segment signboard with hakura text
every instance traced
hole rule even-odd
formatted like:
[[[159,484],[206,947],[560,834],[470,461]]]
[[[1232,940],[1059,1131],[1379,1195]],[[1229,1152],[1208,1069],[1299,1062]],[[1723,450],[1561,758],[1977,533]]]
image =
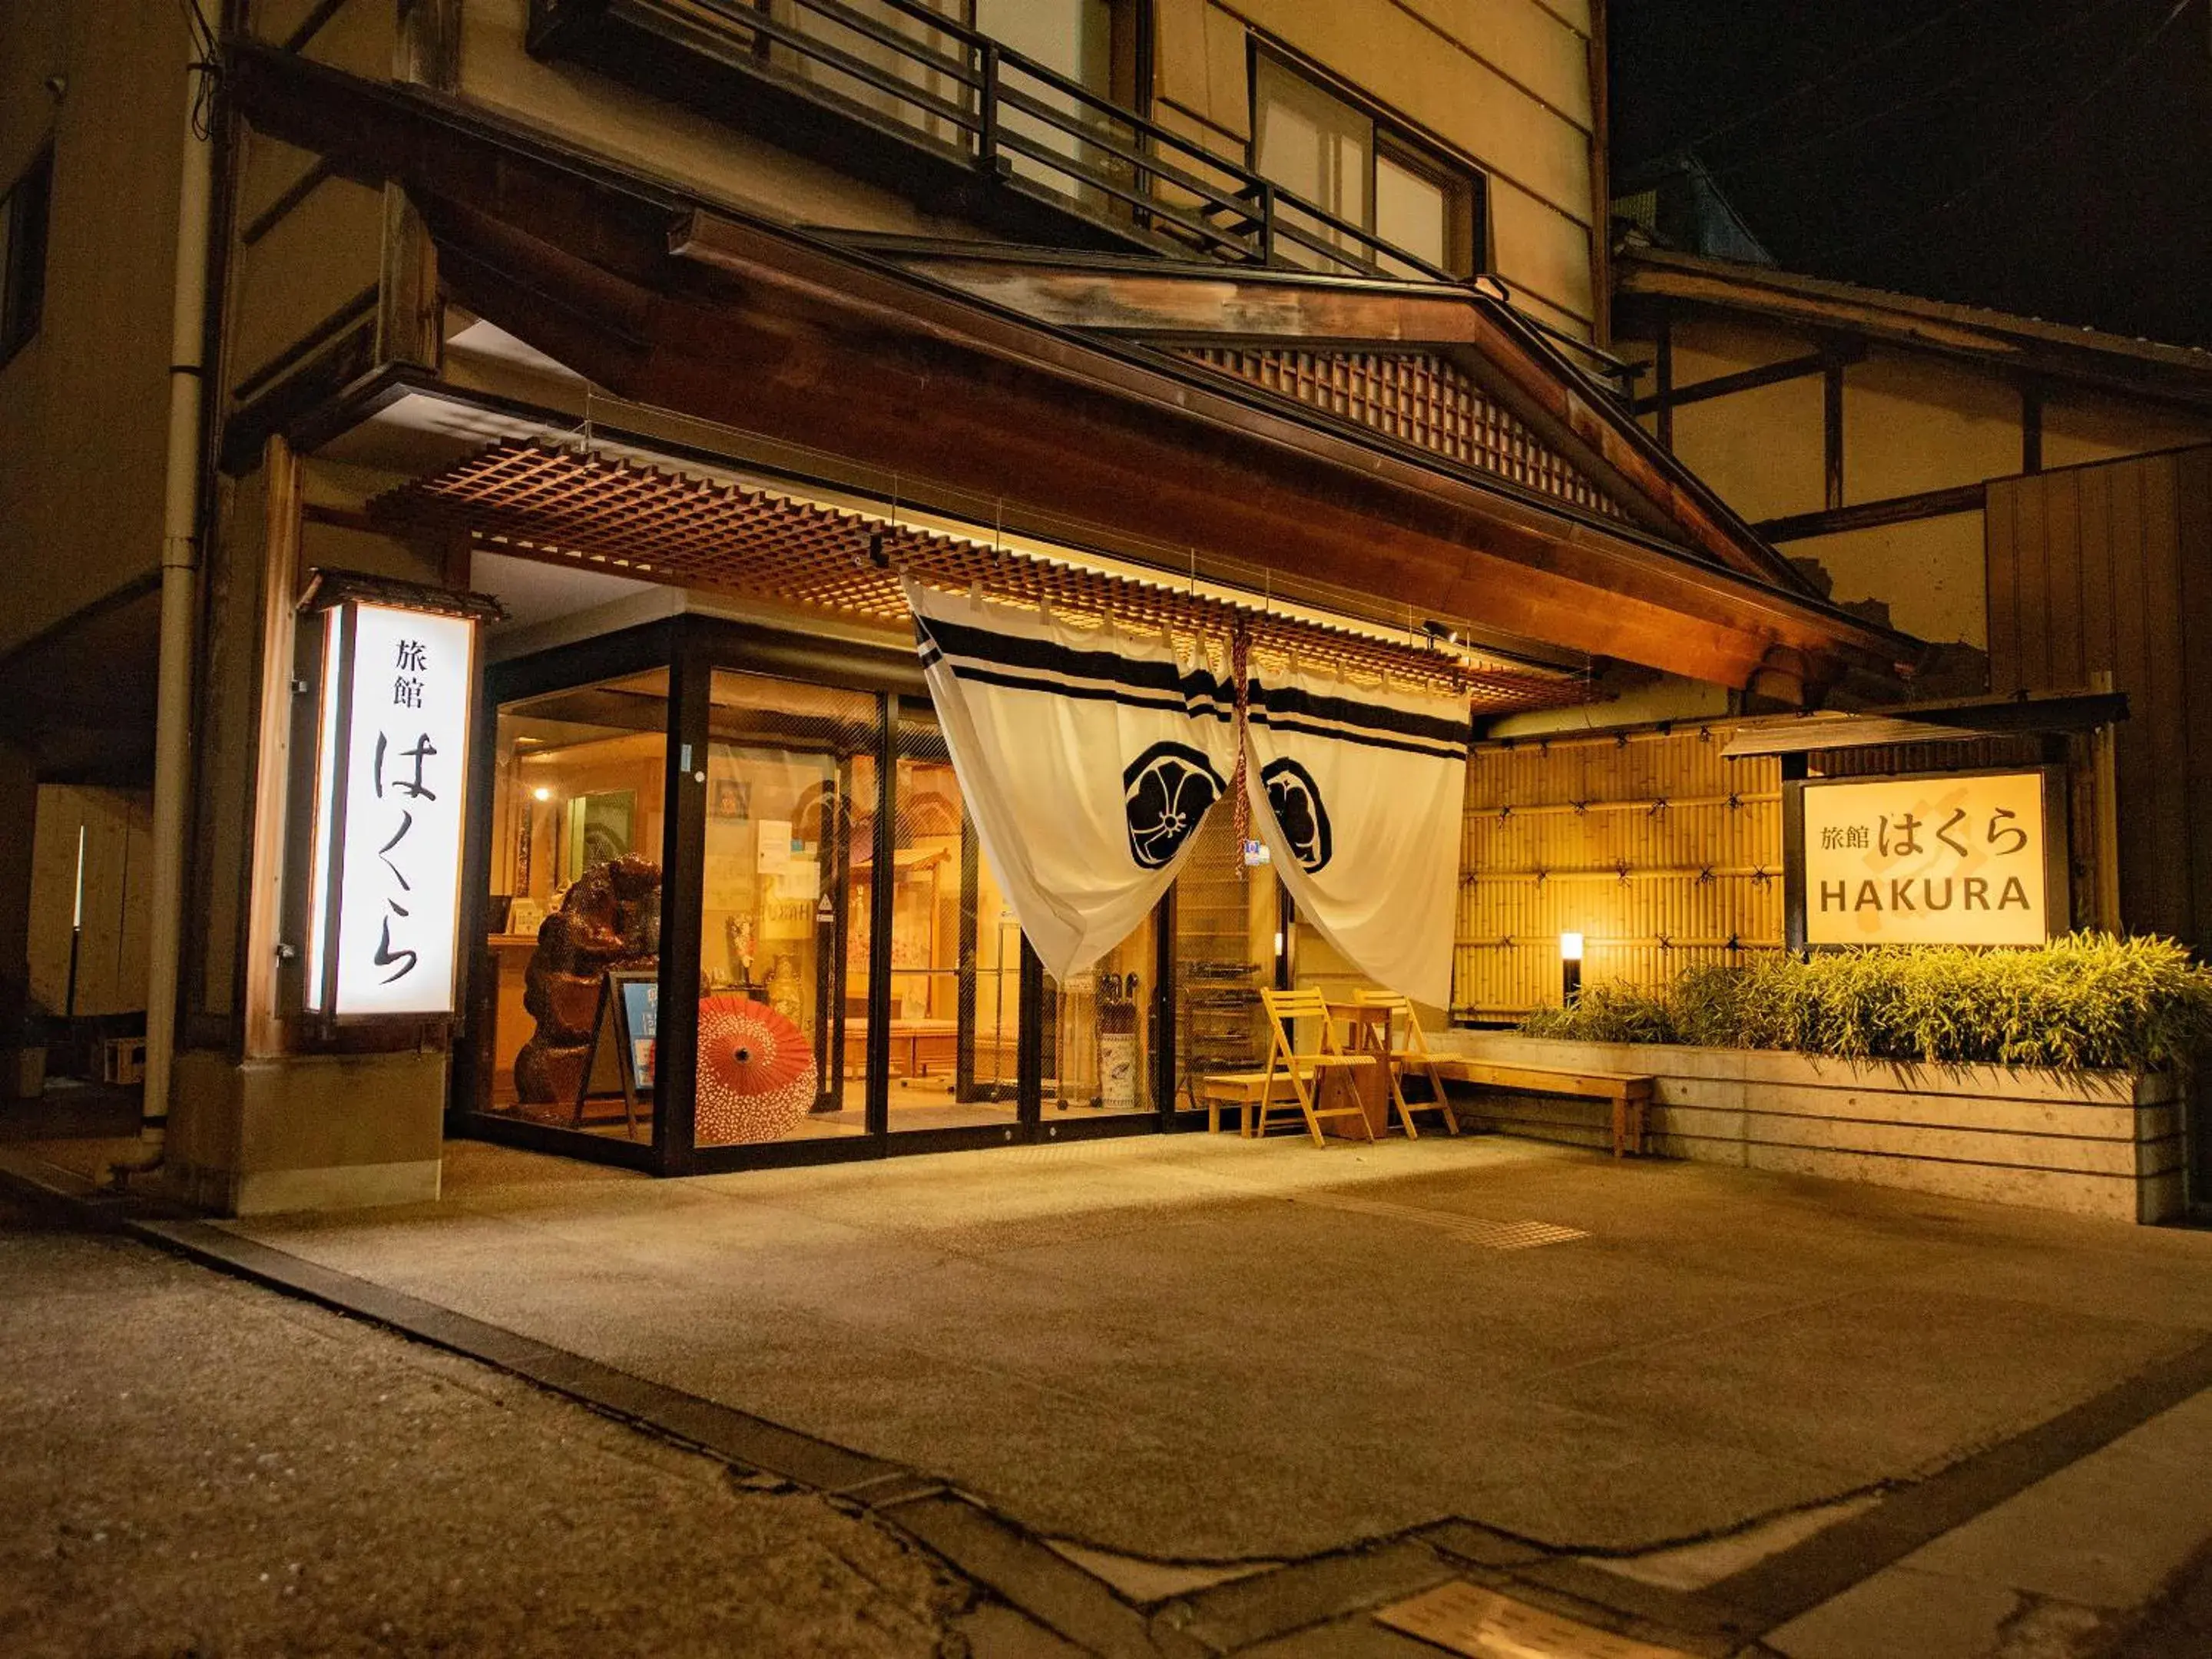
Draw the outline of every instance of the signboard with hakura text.
[[[2063,797],[2052,769],[1805,781],[1798,786],[1800,805],[1787,814],[1792,908],[1802,920],[1798,944],[1812,947],[1891,945],[2031,945],[2065,930],[2068,913]]]
[[[349,598],[325,611],[317,803],[306,964],[306,1007],[335,1019],[449,1014],[455,1006],[457,933],[476,626],[471,618]]]

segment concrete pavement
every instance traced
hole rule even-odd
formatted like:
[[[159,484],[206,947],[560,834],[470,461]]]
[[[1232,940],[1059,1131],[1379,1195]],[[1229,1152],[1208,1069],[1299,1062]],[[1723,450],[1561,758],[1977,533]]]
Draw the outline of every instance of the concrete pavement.
[[[12,1656],[495,1653],[929,1655],[949,1650],[974,1613],[971,1589],[904,1540],[777,1482],[750,1487],[720,1463],[657,1441],[484,1367],[201,1269],[140,1243],[40,1225],[0,1200],[0,1647]]]
[[[413,1210],[239,1223],[239,1234],[656,1382],[945,1479],[1046,1536],[1152,1561],[1291,1559],[1457,1516],[1559,1549],[1618,1553],[1655,1547],[1918,1477],[2212,1336],[2212,1239],[1705,1166],[1613,1161],[1486,1136],[1328,1149],[1186,1135],[660,1182],[476,1145],[451,1147],[447,1200]],[[1552,1242],[1497,1249],[1530,1222],[1556,1230]]]
[[[1673,1654],[2084,1659],[2125,1639],[2164,1659],[2200,1634],[2212,1480],[2212,1238],[1698,1166],[1627,1164],[1490,1139],[1328,1150],[1184,1137],[663,1183],[467,1144],[450,1148],[447,1200],[412,1211],[168,1229],[172,1240],[227,1267],[382,1321],[680,1437],[741,1468],[784,1474],[937,1555],[938,1582],[1002,1595],[949,1620],[944,1650],[1208,1655],[1435,1652],[1380,1622],[1433,1597],[1482,1596]]]

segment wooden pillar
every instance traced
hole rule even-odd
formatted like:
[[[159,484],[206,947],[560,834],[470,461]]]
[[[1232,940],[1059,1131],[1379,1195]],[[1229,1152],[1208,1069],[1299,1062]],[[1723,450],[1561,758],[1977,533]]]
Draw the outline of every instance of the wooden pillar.
[[[298,672],[297,604],[299,597],[303,483],[299,459],[282,436],[271,436],[264,446],[265,525],[261,581],[259,684],[246,897],[244,1054],[249,1059],[275,1057],[287,1050],[279,945],[298,946],[283,933],[295,728],[299,701],[293,689]]]
[[[1824,466],[1826,508],[1833,511],[1844,506],[1844,355],[1832,348],[1826,352],[1823,369],[1824,395]]]

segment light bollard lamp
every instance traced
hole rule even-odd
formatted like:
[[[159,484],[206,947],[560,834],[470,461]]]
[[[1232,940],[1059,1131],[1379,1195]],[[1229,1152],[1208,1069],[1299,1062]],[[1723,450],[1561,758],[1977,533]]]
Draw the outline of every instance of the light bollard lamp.
[[[1578,1000],[1581,987],[1584,939],[1581,932],[1563,932],[1559,936],[1559,951],[1561,962],[1563,1006],[1572,1006]]]

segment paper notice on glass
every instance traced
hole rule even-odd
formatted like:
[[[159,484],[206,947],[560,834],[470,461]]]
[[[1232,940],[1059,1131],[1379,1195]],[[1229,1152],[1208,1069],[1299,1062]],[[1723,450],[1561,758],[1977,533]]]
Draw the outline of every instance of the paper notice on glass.
[[[758,823],[757,868],[761,874],[781,874],[791,862],[791,825],[788,820],[762,819]]]

